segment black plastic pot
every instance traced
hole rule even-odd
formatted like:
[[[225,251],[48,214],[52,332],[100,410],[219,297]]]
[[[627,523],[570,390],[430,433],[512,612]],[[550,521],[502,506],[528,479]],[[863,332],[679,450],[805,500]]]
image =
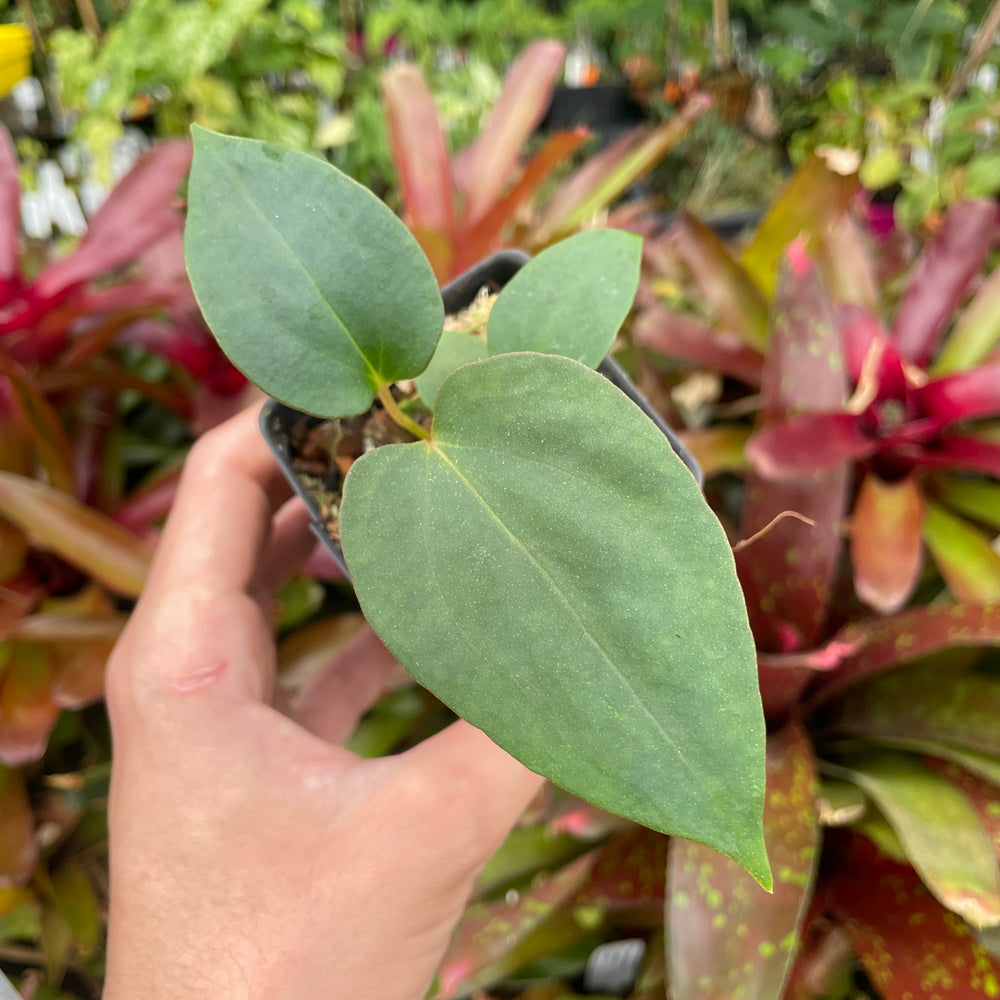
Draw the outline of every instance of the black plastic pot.
[[[324,519],[315,501],[308,493],[293,466],[292,439],[294,429],[303,427],[307,429],[324,422],[324,418],[309,415],[271,399],[264,407],[260,417],[261,431],[275,455],[286,477],[309,509],[312,519],[311,527],[317,538],[326,546],[349,580],[349,575],[340,543],[327,532]],[[498,292],[530,258],[523,251],[505,250],[490,256],[441,289],[446,313],[451,314],[458,312],[471,304],[481,289],[485,287]],[[607,357],[597,370],[636,403],[666,436],[675,452],[692,472],[700,486],[704,480],[696,461],[661,417],[640,393],[619,365]]]
[[[540,126],[542,130],[554,131],[574,128],[581,125],[589,127],[600,133],[623,131],[647,120],[645,109],[635,101],[628,87],[622,84],[605,83],[587,87],[557,87],[553,93],[550,106]]]

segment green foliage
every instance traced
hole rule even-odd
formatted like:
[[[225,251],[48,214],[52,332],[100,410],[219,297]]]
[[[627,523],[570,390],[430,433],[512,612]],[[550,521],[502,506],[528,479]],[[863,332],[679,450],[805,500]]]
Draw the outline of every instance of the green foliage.
[[[284,0],[275,6],[262,0],[221,0],[212,4],[182,0],[136,0],[110,28],[99,44],[89,33],[64,28],[54,32],[51,42],[58,69],[60,96],[65,109],[82,115],[76,132],[94,151],[103,151],[120,131],[122,118],[154,109],[160,134],[183,134],[191,120],[303,149],[312,148],[322,102],[337,100],[343,88],[347,50],[342,32],[324,23],[322,10],[304,0]]]
[[[860,159],[860,180],[871,190],[902,188],[895,202],[896,214],[903,225],[910,228],[936,216],[949,205],[963,199],[989,197],[1000,193],[1000,147],[997,135],[998,95],[974,84],[955,97],[928,76],[897,84],[891,80],[861,81],[849,73],[830,81],[822,101],[815,105],[816,125],[793,138],[790,152],[797,160],[818,146],[843,148]]]
[[[635,237],[611,231],[586,233],[553,248],[526,267],[496,301],[501,344],[517,351],[460,366],[439,386],[431,421],[403,413],[388,383],[420,374],[441,331],[429,305],[439,292],[425,257],[390,211],[331,167],[263,144],[200,133],[190,185],[189,270],[203,310],[234,358],[255,358],[270,341],[264,366],[247,365],[262,387],[294,405],[332,415],[364,412],[375,393],[411,440],[375,449],[354,462],[345,478],[339,530],[362,610],[380,637],[421,683],[534,769],[603,807],[664,831],[682,832],[730,855],[766,884],[769,875],[760,832],[763,733],[751,667],[749,638],[728,547],[693,480],[664,437],[614,386],[573,359],[539,352],[557,350],[599,361],[636,293],[639,245]],[[328,333],[311,332],[304,351],[301,325],[320,318]],[[317,392],[325,380],[328,394],[319,410]],[[321,220],[337,218],[336,237]]]
[[[641,241],[632,234],[611,230],[592,230],[541,252],[530,267],[515,275],[493,307],[489,317],[488,340],[491,354],[528,350],[567,356],[596,369],[608,352],[613,338],[629,313],[639,280]]]

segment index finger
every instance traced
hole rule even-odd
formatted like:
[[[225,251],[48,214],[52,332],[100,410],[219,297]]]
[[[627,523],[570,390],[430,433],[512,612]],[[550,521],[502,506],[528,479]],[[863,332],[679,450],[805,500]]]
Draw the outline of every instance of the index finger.
[[[212,592],[250,592],[271,532],[271,518],[292,491],[257,427],[259,407],[254,406],[205,434],[194,444],[184,468],[175,500],[156,554],[147,590],[157,592],[182,588],[196,581],[200,589]]]

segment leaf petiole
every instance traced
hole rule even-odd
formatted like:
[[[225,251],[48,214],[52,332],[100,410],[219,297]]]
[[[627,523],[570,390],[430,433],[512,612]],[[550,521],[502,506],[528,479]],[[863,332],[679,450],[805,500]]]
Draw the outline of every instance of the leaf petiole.
[[[392,395],[390,385],[381,385],[378,391],[378,397],[385,410],[397,424],[419,439],[428,439],[429,432],[417,423],[401,409],[398,403]]]

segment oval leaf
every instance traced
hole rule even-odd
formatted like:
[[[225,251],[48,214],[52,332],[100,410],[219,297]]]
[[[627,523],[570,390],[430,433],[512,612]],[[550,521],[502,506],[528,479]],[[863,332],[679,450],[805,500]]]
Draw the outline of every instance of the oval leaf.
[[[446,330],[442,334],[435,353],[426,369],[415,381],[417,390],[421,398],[428,406],[432,407],[442,384],[449,375],[460,366],[471,362],[485,359],[489,353],[487,345],[483,339],[465,331]]]
[[[898,836],[910,861],[932,893],[946,906],[977,927],[1000,925],[1000,876],[992,843],[973,805],[962,791],[906,753],[882,750],[853,755],[844,761],[843,775],[856,782],[880,808]]]
[[[765,882],[769,874],[762,838],[764,735],[751,638],[728,542],[688,471],[653,424],[602,376],[567,358],[514,353],[461,367],[440,391],[431,440],[376,449],[356,462],[346,480],[340,523],[345,554],[364,614],[386,644],[420,682],[531,768],[601,807],[656,829],[697,839],[729,855]],[[390,518],[372,518],[389,496],[397,498]]]
[[[194,290],[209,325],[232,362],[270,395],[299,409],[322,416],[348,416],[365,411],[380,386],[422,372],[432,355],[443,324],[443,308],[431,266],[406,228],[374,195],[329,165],[304,154],[255,141],[225,137],[196,127],[186,238],[186,258]]]
[[[487,329],[490,354],[527,351],[564,355],[596,369],[605,356],[630,309],[638,287],[642,247],[641,237],[617,230],[594,230],[578,234],[549,248],[527,263],[505,287],[492,308]]]

